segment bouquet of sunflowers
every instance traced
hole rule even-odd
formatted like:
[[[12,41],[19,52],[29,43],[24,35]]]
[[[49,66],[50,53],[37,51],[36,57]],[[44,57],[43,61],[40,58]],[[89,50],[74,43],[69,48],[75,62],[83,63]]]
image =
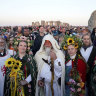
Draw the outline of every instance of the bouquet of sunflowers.
[[[16,72],[15,73],[19,71],[22,65],[22,63],[20,61],[13,58],[8,58],[5,63],[5,66],[9,68],[11,68],[12,72]]]
[[[15,96],[15,94],[17,94],[17,96],[24,96],[24,90],[22,86],[20,85],[20,81],[23,80],[24,80],[24,78],[22,70],[20,70],[20,69],[22,65],[22,63],[20,61],[13,58],[9,58],[5,61],[5,65],[10,71],[9,78],[10,76],[10,84],[11,92],[11,96]],[[18,93],[16,93],[16,92],[17,92]]]
[[[71,79],[69,79],[70,85],[70,90],[71,96],[82,96],[86,93],[85,92],[83,88],[84,86],[84,82],[82,82],[82,80],[80,76],[81,74],[77,72],[79,71],[75,71],[74,68],[73,68],[70,73],[70,75]]]

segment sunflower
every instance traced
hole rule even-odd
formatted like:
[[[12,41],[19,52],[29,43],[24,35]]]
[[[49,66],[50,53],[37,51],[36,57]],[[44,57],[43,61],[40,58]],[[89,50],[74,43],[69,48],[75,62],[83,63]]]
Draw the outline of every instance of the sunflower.
[[[78,48],[78,43],[75,43],[75,48]]]
[[[66,50],[67,50],[67,46],[64,45],[63,49]]]
[[[18,72],[20,69],[20,68],[16,63],[12,68],[13,73],[14,72]]]
[[[5,62],[5,66],[8,67],[12,67],[15,63],[15,59],[13,58],[8,58]]]
[[[72,38],[68,38],[67,43],[68,45],[73,44],[74,44],[74,39]]]
[[[21,68],[22,64],[19,60],[16,60],[16,63],[17,67]]]

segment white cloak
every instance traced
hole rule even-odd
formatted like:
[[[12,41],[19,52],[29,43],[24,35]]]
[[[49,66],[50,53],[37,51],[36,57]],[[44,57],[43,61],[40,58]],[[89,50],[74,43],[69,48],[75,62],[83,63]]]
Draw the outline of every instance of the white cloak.
[[[61,90],[60,91],[61,95],[59,96],[64,96],[65,90],[65,82],[64,84],[65,80],[65,57],[61,50],[60,51],[60,47],[59,47],[57,42],[52,35],[49,34],[47,35],[43,38],[40,50],[36,53],[35,57],[38,67],[38,74],[37,78],[36,91],[36,96],[40,96],[38,94],[39,91],[38,80],[40,80],[40,76],[43,69],[41,69],[45,66],[45,62],[41,59],[44,58],[46,60],[48,60],[48,56],[45,55],[44,47],[43,46],[45,42],[45,40],[49,40],[51,43],[55,53],[56,53],[57,58],[60,58],[63,63],[61,65],[61,70],[62,68],[61,73]]]

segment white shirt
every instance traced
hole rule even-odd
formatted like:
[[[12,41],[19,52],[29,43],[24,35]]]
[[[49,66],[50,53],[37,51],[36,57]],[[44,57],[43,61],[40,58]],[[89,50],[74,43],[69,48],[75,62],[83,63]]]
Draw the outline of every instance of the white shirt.
[[[72,64],[72,60],[71,60],[65,65],[67,66],[71,66]],[[69,57],[72,59],[74,59],[76,57],[76,53],[75,55]]]
[[[9,58],[11,57],[9,56],[13,55],[13,52],[10,50],[8,50],[6,55],[2,57],[0,57],[0,96],[3,96],[3,92],[4,88],[3,90],[4,86],[5,74],[5,61]]]
[[[94,46],[92,46],[88,47],[85,51],[83,47],[80,49],[80,51],[82,55],[86,61],[87,62],[92,51],[93,47]]]

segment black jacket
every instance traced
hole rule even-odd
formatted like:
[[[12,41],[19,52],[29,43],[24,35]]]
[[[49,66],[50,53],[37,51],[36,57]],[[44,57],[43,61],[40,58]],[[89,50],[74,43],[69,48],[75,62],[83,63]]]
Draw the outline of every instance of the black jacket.
[[[44,36],[37,35],[35,41],[34,40],[34,45],[32,47],[33,57],[35,55],[38,50],[39,50],[41,46],[42,40]]]

